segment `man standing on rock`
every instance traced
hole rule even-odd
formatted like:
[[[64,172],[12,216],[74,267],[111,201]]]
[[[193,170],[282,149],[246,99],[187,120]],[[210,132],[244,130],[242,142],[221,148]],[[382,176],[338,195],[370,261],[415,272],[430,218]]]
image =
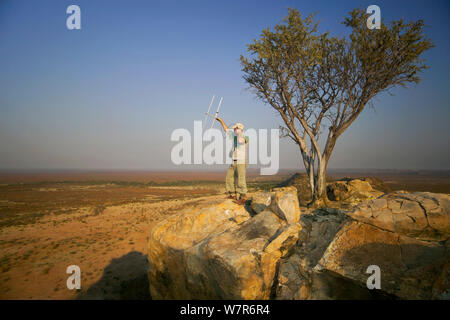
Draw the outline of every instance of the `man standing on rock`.
[[[244,125],[241,123],[237,123],[231,127],[233,130],[228,127],[221,118],[217,117],[216,120],[220,122],[228,137],[233,140],[233,155],[232,157],[233,161],[228,169],[226,177],[226,191],[228,194],[228,198],[235,199],[235,202],[242,205],[245,203],[246,199],[245,199],[247,191],[246,180],[246,168],[248,163],[247,158],[247,148],[249,140],[248,136],[243,136]]]

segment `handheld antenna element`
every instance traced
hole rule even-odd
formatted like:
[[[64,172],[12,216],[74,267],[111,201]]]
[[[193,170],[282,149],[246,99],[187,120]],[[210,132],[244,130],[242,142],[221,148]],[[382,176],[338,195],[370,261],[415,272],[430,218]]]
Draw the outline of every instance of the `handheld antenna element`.
[[[223,97],[220,98],[219,102],[215,115],[212,115],[210,112],[212,106],[215,98],[214,94],[208,108],[208,110],[205,114],[204,126],[203,130],[206,126],[206,124],[208,116],[212,118],[213,118],[210,129],[211,128],[213,128],[215,123],[216,118],[217,119],[220,109],[223,99]]]
[[[203,131],[206,123],[206,121],[208,116],[212,105],[215,98],[215,95],[213,95],[212,99],[209,105],[207,113],[206,112],[205,117],[203,125]]]
[[[220,107],[222,103],[223,97],[221,97],[219,102],[217,110],[214,117],[216,119],[219,113]],[[212,129],[215,123],[214,119],[213,122],[211,126]]]

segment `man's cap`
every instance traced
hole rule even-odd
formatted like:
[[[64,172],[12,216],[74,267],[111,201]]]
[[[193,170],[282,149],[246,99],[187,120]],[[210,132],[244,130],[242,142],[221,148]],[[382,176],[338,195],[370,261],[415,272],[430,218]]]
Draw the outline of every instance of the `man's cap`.
[[[242,130],[244,129],[244,125],[241,123],[237,123],[231,127],[234,128],[232,129],[238,128]]]

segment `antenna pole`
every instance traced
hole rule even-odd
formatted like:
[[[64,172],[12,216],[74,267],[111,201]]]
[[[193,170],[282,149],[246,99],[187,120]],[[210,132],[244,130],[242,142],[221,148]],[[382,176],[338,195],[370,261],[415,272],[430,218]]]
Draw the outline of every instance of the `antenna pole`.
[[[215,114],[215,118],[217,118],[220,108],[223,98],[224,97],[221,97],[219,103],[217,110]],[[211,126],[212,129],[215,123],[214,119],[213,122]]]
[[[213,95],[212,99],[209,106],[208,110],[206,114],[208,114],[209,114],[211,107],[215,98],[215,95]],[[206,115],[204,121],[203,126],[204,128],[206,123],[207,117],[207,115]]]

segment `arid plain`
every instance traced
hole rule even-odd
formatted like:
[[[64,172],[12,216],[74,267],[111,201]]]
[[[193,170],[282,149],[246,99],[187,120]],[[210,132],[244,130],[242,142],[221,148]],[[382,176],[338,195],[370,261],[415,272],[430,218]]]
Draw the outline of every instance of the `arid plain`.
[[[55,171],[51,172],[0,172],[0,299],[149,299],[147,273],[147,240],[152,227],[161,220],[186,208],[221,200],[224,196],[224,172],[193,172],[95,171]],[[332,181],[344,177],[376,177],[390,190],[424,191],[450,193],[450,171],[354,170],[330,170],[328,180]],[[293,175],[296,171],[287,169],[274,176],[259,176],[257,171],[248,170],[249,192],[275,187]],[[66,288],[66,269],[68,265],[78,265],[81,269],[82,290],[74,291]],[[308,187],[305,183],[300,193],[307,193]]]

